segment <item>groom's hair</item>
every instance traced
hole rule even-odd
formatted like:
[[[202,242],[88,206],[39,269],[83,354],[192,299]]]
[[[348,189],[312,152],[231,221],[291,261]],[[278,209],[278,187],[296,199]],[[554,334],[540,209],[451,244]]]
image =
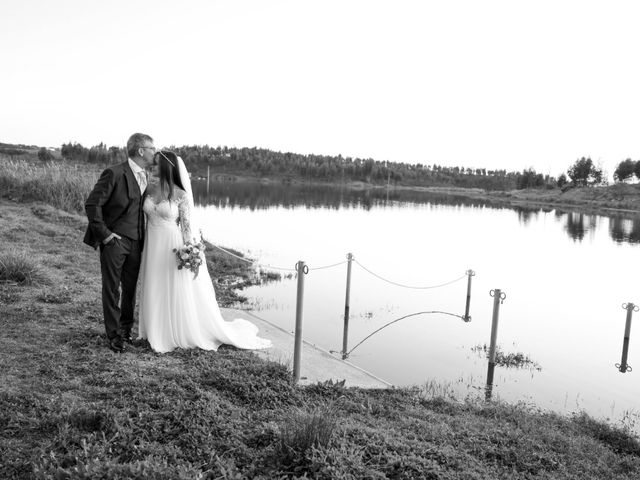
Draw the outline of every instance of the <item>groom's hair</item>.
[[[173,152],[166,150],[157,152],[154,160],[159,164],[159,177],[161,190],[164,194],[166,190],[170,201],[174,190],[174,185],[184,190],[184,188],[177,165],[178,165],[177,155]]]
[[[154,141],[151,136],[141,133],[135,133],[130,136],[127,142],[127,153],[130,158],[136,157],[138,154],[138,149],[144,147],[146,143]]]

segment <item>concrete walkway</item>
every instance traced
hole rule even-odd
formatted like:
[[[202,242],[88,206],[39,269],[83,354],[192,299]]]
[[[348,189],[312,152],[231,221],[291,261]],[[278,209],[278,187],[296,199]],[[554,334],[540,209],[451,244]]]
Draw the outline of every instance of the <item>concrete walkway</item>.
[[[304,341],[301,358],[301,375],[300,384],[312,384],[329,380],[338,381],[345,380],[345,386],[369,388],[390,388],[391,384],[331,353],[307,342]],[[272,340],[273,346],[268,349],[254,351],[259,356],[285,365],[292,371],[293,365],[294,335],[278,326],[256,316],[249,311],[221,308],[221,313],[226,320],[231,320],[235,318],[244,318],[255,324],[259,329],[259,336]]]

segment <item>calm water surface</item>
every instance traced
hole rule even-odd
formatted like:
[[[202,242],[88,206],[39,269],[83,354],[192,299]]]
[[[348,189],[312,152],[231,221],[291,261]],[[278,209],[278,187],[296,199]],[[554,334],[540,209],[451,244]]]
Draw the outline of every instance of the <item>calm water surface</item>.
[[[487,360],[477,348],[489,343],[493,303],[489,290],[501,289],[507,296],[500,308],[498,346],[506,353],[524,353],[541,368],[496,369],[494,396],[509,401],[523,401],[564,413],[585,410],[594,416],[615,421],[637,417],[640,382],[635,372],[620,373],[613,365],[620,361],[626,313],[620,305],[626,302],[640,303],[637,275],[640,235],[640,218],[587,215],[553,210],[501,208],[459,198],[412,193],[361,192],[319,187],[217,183],[206,194],[206,185],[196,185],[197,213],[207,238],[218,245],[234,247],[248,253],[260,263],[291,270],[298,260],[304,260],[312,270],[305,278],[304,339],[328,350],[341,351],[347,263],[331,268],[317,269],[345,261],[349,251],[361,265],[353,264],[349,348],[375,330],[400,317],[422,311],[442,311],[462,315],[466,304],[466,269],[474,270],[470,324],[445,314],[426,314],[407,318],[386,328],[352,351],[350,361],[397,385],[421,385],[434,380],[460,397],[481,395],[486,379]],[[256,314],[293,332],[295,321],[296,278],[246,290]],[[634,337],[640,330],[632,328],[628,364],[640,366],[640,345]],[[464,277],[445,287],[422,290],[397,287],[374,276],[361,266],[393,282],[414,286],[434,286]]]

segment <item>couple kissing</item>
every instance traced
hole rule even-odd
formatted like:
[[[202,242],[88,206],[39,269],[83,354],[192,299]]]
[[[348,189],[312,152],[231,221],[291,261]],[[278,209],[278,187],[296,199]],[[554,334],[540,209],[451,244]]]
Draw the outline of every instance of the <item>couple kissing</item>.
[[[221,314],[207,267],[202,245],[194,235],[193,213],[194,204],[190,178],[182,158],[169,150],[156,150],[152,136],[136,132],[127,141],[127,161],[105,168],[86,201],[85,208],[89,223],[83,242],[100,251],[103,313],[108,345],[111,350],[120,353],[125,351],[125,344],[132,344],[134,336],[136,289],[140,287],[137,338],[147,340],[154,351],[164,353],[179,348],[199,348],[215,351],[222,343],[245,349],[269,348],[272,342],[259,336],[257,327],[245,319],[226,321]],[[180,252],[186,251],[200,269],[190,264],[180,260]]]

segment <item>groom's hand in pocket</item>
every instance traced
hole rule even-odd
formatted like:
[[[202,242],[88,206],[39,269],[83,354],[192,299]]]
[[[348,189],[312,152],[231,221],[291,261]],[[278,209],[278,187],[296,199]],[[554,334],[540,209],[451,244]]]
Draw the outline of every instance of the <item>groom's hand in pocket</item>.
[[[114,233],[113,233],[103,240],[103,244],[106,246],[113,245],[117,242],[116,241],[121,239],[121,238],[118,234]]]

